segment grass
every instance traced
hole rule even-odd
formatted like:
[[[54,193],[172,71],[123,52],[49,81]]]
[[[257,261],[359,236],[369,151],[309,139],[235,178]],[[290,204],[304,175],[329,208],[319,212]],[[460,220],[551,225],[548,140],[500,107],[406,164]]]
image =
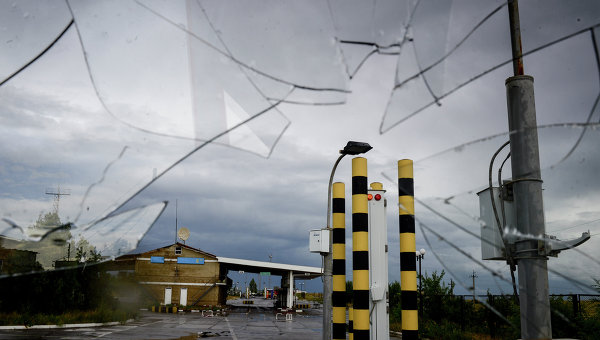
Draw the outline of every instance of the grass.
[[[0,314],[0,325],[23,325],[27,326],[38,325],[58,325],[82,323],[103,323],[116,321],[124,323],[127,319],[137,318],[137,313],[132,311],[101,309],[87,311],[75,311],[59,314],[46,314],[36,313],[32,314],[26,313],[25,314],[16,312]]]
[[[321,293],[306,293],[305,296],[304,300],[308,301],[312,301],[320,303],[323,303],[323,294]]]

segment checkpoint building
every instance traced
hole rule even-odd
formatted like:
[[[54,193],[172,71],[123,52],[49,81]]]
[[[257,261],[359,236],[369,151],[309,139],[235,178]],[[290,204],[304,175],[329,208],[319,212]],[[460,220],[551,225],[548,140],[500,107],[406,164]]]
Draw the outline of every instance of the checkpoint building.
[[[191,306],[210,305],[225,305],[228,290],[233,282],[227,277],[228,271],[243,271],[249,273],[258,273],[265,272],[282,277],[281,285],[285,295],[285,303],[286,307],[292,307],[294,300],[294,278],[311,279],[322,275],[322,268],[221,257],[203,251],[178,242],[170,245],[144,252],[124,255],[114,259],[112,267],[121,271],[133,272],[136,280],[146,295],[150,295],[156,302],[165,305]]]

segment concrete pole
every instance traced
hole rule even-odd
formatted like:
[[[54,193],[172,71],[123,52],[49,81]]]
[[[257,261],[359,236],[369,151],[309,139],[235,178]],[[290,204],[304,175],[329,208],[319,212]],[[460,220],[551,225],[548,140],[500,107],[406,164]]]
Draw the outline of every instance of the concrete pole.
[[[293,308],[294,302],[294,291],[295,287],[294,286],[294,282],[293,271],[289,271],[288,274],[289,286],[287,300],[287,308]]]
[[[518,5],[518,0],[509,0],[508,4],[513,61],[514,76],[505,81],[506,86],[510,140],[513,187],[518,232],[537,237],[545,237],[545,224],[543,212],[543,201],[534,93],[533,77],[525,75],[523,66]],[[516,242],[520,303],[521,335],[522,339],[551,339],[552,335],[547,266],[547,257],[539,252],[538,241],[525,238]]]
[[[545,237],[545,224],[543,212],[542,184],[540,171],[537,128],[532,77],[525,75],[508,78],[506,84],[508,107],[511,148],[513,185],[518,231],[522,234],[537,237]],[[518,266],[518,273],[521,319],[521,338],[526,339],[551,339],[551,322],[547,266],[547,257],[538,252],[538,240],[523,239],[516,242],[516,251]]]

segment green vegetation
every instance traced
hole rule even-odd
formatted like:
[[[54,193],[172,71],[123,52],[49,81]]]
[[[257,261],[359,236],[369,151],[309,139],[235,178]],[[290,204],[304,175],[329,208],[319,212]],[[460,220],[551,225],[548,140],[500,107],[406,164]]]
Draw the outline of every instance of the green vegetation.
[[[257,293],[257,285],[254,279],[252,279],[249,284],[249,289],[251,293]]]
[[[90,311],[73,311],[60,314],[46,314],[42,313],[28,314],[23,314],[15,312],[9,313],[0,313],[0,325],[23,325],[27,326],[38,325],[60,325],[82,323],[96,323],[119,322],[123,323],[130,319],[135,317],[134,313],[121,310],[98,309]]]
[[[422,298],[419,302],[422,306],[422,312],[419,318],[419,330],[422,338],[439,339],[515,339],[520,337],[520,311],[518,302],[513,295],[503,296],[487,294],[486,303],[499,313],[496,313],[482,303],[454,294],[454,284],[451,280],[449,284],[443,281],[445,274],[443,270],[440,274],[434,272],[431,276],[424,274],[422,278]],[[553,296],[550,300],[552,315],[553,337],[560,338],[596,339],[600,333],[600,299],[589,300],[574,304],[573,297]],[[390,324],[390,329],[394,331],[401,331],[401,296],[400,283],[394,282],[389,284]]]
[[[136,311],[119,305],[117,300],[113,298],[111,288],[119,278],[113,277],[101,269],[99,265],[90,265],[83,268],[76,268],[65,270],[50,271],[34,274],[2,278],[3,288],[0,292],[0,324],[4,325],[61,324],[67,323],[122,321],[136,317]]]
[[[135,317],[136,311],[120,305],[113,295],[116,291],[132,284],[125,284],[124,277],[113,277],[104,270],[102,265],[96,264],[102,257],[86,239],[71,240],[70,225],[62,225],[57,213],[53,212],[45,214],[41,213],[37,221],[31,228],[33,234],[43,235],[50,230],[62,226],[39,242],[25,242],[21,245],[0,244],[0,249],[8,258],[5,274],[18,274],[36,271],[36,273],[2,278],[2,289],[0,289],[0,325],[64,324],[69,323],[123,321]],[[44,267],[57,269],[44,271]]]
[[[307,301],[311,301],[323,304],[323,294],[321,293],[306,293],[304,299]]]

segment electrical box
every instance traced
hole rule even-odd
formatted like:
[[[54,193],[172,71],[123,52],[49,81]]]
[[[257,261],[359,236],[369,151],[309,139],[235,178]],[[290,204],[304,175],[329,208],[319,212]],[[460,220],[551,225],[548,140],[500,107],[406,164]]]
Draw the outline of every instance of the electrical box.
[[[329,245],[330,235],[330,230],[326,229],[316,229],[310,231],[309,238],[309,248],[310,252],[317,253],[330,253]]]
[[[499,230],[493,208],[489,188],[478,193],[480,206],[481,234],[481,251],[483,260],[506,260],[504,244]],[[500,191],[497,187],[493,187],[492,192],[499,221],[503,224],[502,229],[507,228],[514,229],[516,226],[516,216],[513,201],[503,200],[504,210],[504,215],[507,220],[503,222],[502,208]]]

